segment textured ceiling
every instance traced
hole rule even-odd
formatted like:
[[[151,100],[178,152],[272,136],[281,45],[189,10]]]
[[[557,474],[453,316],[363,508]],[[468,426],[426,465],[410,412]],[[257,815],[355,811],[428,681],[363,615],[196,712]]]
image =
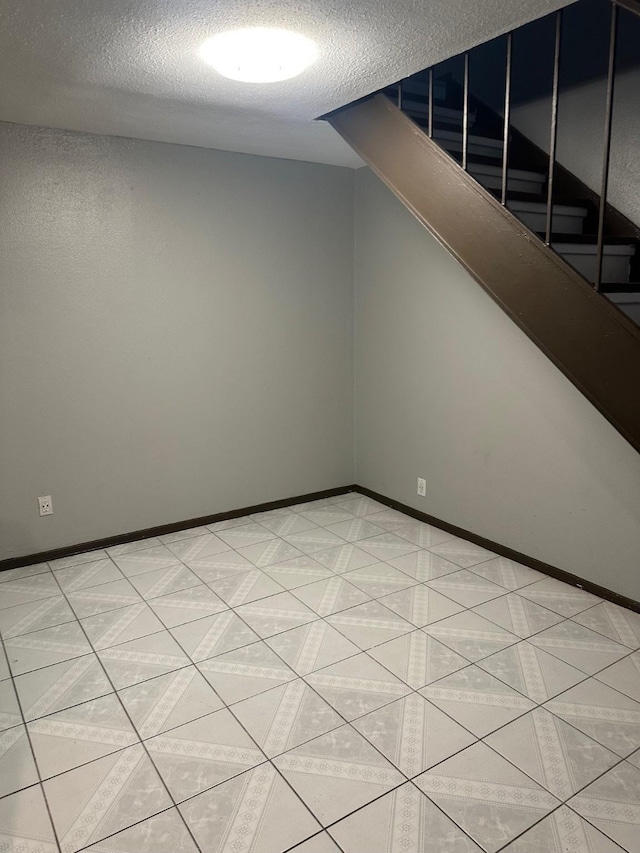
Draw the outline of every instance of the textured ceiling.
[[[329,126],[312,119],[420,69],[567,4],[568,0],[303,0],[25,0],[0,0],[0,120],[351,166],[361,162]],[[261,86],[225,80],[198,58],[197,49],[204,39],[220,31],[245,26],[277,26],[296,30],[316,40],[321,55],[315,65],[294,80]]]

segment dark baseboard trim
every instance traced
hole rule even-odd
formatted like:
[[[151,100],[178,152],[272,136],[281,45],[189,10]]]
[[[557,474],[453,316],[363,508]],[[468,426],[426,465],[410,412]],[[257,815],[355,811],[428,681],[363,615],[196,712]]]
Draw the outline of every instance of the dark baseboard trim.
[[[201,526],[242,516],[291,506],[299,503],[331,497],[350,492],[357,492],[423,522],[436,526],[455,535],[468,540],[486,549],[527,566],[614,603],[640,613],[640,602],[631,599],[567,572],[443,520],[430,515],[365,487],[355,484],[301,495],[251,506],[126,533],[25,556],[0,560],[0,572],[40,562],[47,562],[84,552],[111,547],[140,539],[160,536],[197,526]]]
[[[640,602],[629,598],[536,559],[493,541],[406,505],[367,488],[354,485],[353,490],[412,517],[445,530],[502,556],[520,563],[547,575],[584,590],[608,601],[640,613]]]
[[[213,514],[126,533],[87,542],[80,543],[25,556],[5,559],[0,561],[0,571],[12,569],[71,556],[88,551],[107,548],[137,540],[169,534],[193,527],[201,526],[261,512],[283,508],[299,503],[331,497],[357,490],[355,485],[346,486],[310,493]]]

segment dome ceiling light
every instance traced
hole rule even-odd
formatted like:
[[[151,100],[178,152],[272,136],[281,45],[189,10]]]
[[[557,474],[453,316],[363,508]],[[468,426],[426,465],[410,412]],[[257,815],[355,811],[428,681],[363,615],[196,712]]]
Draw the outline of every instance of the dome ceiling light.
[[[258,27],[224,32],[206,40],[202,45],[199,52],[200,57],[224,77],[243,82],[260,83],[270,83],[290,79],[298,75],[316,60],[318,51],[315,43],[307,37],[284,29]]]

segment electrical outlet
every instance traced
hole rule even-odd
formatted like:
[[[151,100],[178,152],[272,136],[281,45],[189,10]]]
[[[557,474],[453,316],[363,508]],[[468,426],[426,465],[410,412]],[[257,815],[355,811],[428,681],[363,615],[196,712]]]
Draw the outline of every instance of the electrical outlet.
[[[426,480],[423,478],[418,478],[417,483],[417,492],[418,496],[425,497],[426,495]]]
[[[39,512],[39,516],[44,516],[53,514],[52,496],[42,496],[38,498]]]

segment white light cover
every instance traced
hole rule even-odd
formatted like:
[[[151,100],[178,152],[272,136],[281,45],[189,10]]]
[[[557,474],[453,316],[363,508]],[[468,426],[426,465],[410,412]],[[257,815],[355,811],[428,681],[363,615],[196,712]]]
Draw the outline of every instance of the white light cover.
[[[257,27],[224,32],[206,40],[202,45],[199,52],[202,59],[211,65],[222,75],[228,78],[244,82],[268,83],[289,79],[298,75],[317,58],[317,49],[315,43],[305,36],[283,29]]]

